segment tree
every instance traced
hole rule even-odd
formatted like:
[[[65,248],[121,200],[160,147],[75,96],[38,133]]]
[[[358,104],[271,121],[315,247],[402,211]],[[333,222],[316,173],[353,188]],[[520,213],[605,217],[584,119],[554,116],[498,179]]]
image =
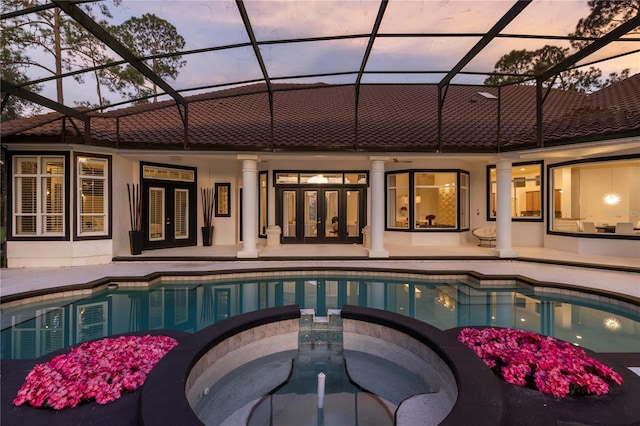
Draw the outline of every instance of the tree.
[[[2,78],[16,85],[20,85],[30,81],[24,69],[29,59],[21,50],[14,47],[13,39],[19,37],[20,29],[14,28],[6,28],[3,24],[1,35],[0,62],[1,66]],[[2,121],[17,119],[27,115],[30,110],[32,113],[39,112],[40,108],[39,106],[16,96],[10,95],[3,106],[1,116]],[[36,93],[42,90],[40,85],[34,85],[28,88]],[[3,92],[1,95],[3,100],[7,94]]]
[[[529,78],[540,74],[559,63],[571,54],[571,49],[548,45],[535,51],[521,50],[514,50],[502,56],[494,66],[494,72],[507,74],[509,75],[491,75],[485,81],[485,85],[518,84],[535,84],[535,80]],[[622,23],[632,18],[640,13],[640,0],[590,0],[588,4],[591,10],[590,15],[578,21],[575,33],[569,34],[570,37],[599,37],[609,32]],[[600,68],[590,67],[586,70],[574,68],[560,73],[556,78],[551,80],[554,87],[581,92],[589,92],[606,87],[618,81],[628,78],[630,69],[624,69],[619,73],[613,72],[603,81]],[[570,42],[574,49],[581,49],[592,42],[589,40],[574,40]],[[640,34],[640,27],[630,33]]]
[[[77,31],[67,34],[67,44],[76,47],[67,53],[74,63],[80,66],[94,68],[92,72],[95,84],[97,99],[97,103],[93,105],[88,101],[74,102],[78,105],[82,105],[94,108],[111,104],[110,102],[104,95],[102,88],[104,86],[111,92],[120,92],[125,83],[120,82],[120,77],[118,73],[118,67],[96,69],[96,66],[113,62],[113,58],[107,54],[109,50],[103,42],[87,33],[85,29],[80,27],[77,23],[73,22],[71,27],[77,27]],[[108,18],[113,18],[110,12],[104,5],[100,5],[100,10],[102,15]],[[86,75],[83,73],[72,76],[79,83],[85,83]],[[106,20],[95,20],[98,24],[104,27],[110,26]],[[118,5],[121,0],[114,0],[114,4]],[[87,9],[91,17],[91,9]]]
[[[58,76],[65,70],[84,67],[108,60],[108,56],[103,52],[107,51],[106,46],[64,13],[59,8],[55,7],[7,19],[3,24],[3,30],[8,29],[13,35],[10,46],[13,54],[6,56],[7,62],[2,61],[2,68],[3,74],[8,70],[19,66],[39,68],[51,75]],[[4,12],[21,10],[40,5],[35,0],[3,0]],[[56,78],[56,98],[58,103],[64,104],[63,78]],[[81,6],[92,19],[96,19],[95,7],[90,2]],[[32,52],[40,51],[46,54],[37,62],[21,52]],[[99,3],[98,10],[100,14],[107,17],[111,17],[108,9],[105,4]],[[96,72],[97,90],[99,102],[104,102],[100,89],[100,78]],[[82,82],[85,76],[78,75],[73,77]],[[119,4],[121,0],[112,0],[115,5]]]
[[[513,50],[500,58],[494,67],[494,72],[510,74],[511,75],[492,75],[485,80],[486,85],[522,84],[527,85],[536,85],[536,80],[530,78],[543,72],[559,63],[569,56],[570,49],[545,44],[543,48],[531,51],[527,50]],[[586,70],[572,69],[560,73],[553,83],[553,87],[571,91],[588,92],[603,87],[601,79],[602,73],[598,68],[590,67]],[[609,84],[614,77],[607,80]],[[627,77],[629,70],[625,70]]]
[[[157,55],[176,53],[185,47],[185,40],[171,23],[152,14],[144,14],[141,18],[133,17],[114,28],[122,43],[126,46],[135,54],[140,57],[151,57],[151,69],[161,77],[166,77],[176,80],[180,70],[186,63],[180,55],[157,57]],[[131,78],[136,75],[140,76],[131,65],[127,65],[121,72],[122,77]],[[136,87],[138,97],[148,96],[150,89],[139,83]],[[157,86],[153,82],[151,91],[155,103],[157,100]]]
[[[598,37],[609,32],[622,23],[640,14],[640,0],[591,0],[588,2],[591,12],[587,17],[579,20],[575,32],[569,35],[576,37]],[[571,43],[574,48],[578,49],[587,45],[591,42],[587,40],[573,40]],[[632,31],[628,34],[640,34],[640,27]]]

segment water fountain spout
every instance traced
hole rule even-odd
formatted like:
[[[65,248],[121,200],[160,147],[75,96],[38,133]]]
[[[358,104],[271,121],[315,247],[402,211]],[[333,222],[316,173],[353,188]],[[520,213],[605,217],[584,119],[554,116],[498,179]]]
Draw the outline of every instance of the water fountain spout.
[[[325,387],[325,378],[326,380],[325,374],[321,372],[321,373],[318,374],[318,392],[317,390],[318,398],[318,409],[322,409],[324,405]]]

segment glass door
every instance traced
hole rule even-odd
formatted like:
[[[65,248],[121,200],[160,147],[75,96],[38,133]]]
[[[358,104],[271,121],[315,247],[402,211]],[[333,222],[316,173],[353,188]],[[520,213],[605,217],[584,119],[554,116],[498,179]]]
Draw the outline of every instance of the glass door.
[[[143,218],[144,244],[144,249],[168,248],[172,247],[193,246],[197,244],[197,206],[195,168],[170,166],[151,163],[141,163],[141,170],[143,193],[142,214]]]
[[[193,203],[193,189],[171,182],[156,182],[143,188],[146,202],[143,206],[144,227],[146,235],[145,242],[145,249],[174,247],[188,245],[195,245],[197,236],[195,232],[195,213]]]
[[[322,220],[318,213],[319,209],[318,208],[319,197],[318,196],[319,190],[303,190],[304,210],[304,224],[303,237],[305,241],[311,242],[321,236],[322,232],[321,226]]]
[[[297,190],[283,190],[279,198],[280,202],[279,206],[281,210],[281,219],[280,224],[282,232],[282,236],[283,242],[294,242],[298,239],[297,224]]]
[[[285,189],[277,190],[278,204],[277,214],[282,231],[282,239],[284,243],[362,243],[362,228],[364,224],[365,205],[364,188],[315,188]]]
[[[339,204],[340,199],[338,190],[325,190],[324,193],[324,236],[328,239],[338,239],[341,235]]]
[[[364,189],[345,189],[345,215],[344,213],[345,220],[344,239],[348,242],[362,242],[362,229],[364,226],[365,218]]]

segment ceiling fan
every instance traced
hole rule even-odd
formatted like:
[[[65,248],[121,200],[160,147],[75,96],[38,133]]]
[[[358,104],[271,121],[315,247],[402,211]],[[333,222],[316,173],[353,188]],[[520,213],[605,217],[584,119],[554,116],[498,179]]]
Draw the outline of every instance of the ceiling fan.
[[[394,157],[393,160],[394,163],[412,163],[412,160],[401,160],[397,158],[399,157]]]

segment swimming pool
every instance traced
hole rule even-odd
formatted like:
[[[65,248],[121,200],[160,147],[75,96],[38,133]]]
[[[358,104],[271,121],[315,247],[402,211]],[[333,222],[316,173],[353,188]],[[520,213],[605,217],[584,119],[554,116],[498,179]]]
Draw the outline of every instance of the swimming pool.
[[[171,329],[194,333],[210,325],[235,315],[269,307],[297,304],[303,309],[314,309],[318,315],[326,315],[327,309],[338,309],[346,304],[383,309],[418,319],[443,330],[463,326],[495,326],[520,328],[559,338],[598,352],[640,352],[640,314],[637,305],[585,292],[533,287],[514,280],[493,280],[482,282],[466,275],[424,276],[417,274],[372,273],[336,271],[283,271],[195,277],[167,277],[151,282],[120,282],[117,289],[108,289],[106,285],[91,294],[62,293],[62,297],[40,298],[28,303],[12,303],[2,307],[1,358],[6,359],[24,359],[33,358],[92,339],[140,330]]]

